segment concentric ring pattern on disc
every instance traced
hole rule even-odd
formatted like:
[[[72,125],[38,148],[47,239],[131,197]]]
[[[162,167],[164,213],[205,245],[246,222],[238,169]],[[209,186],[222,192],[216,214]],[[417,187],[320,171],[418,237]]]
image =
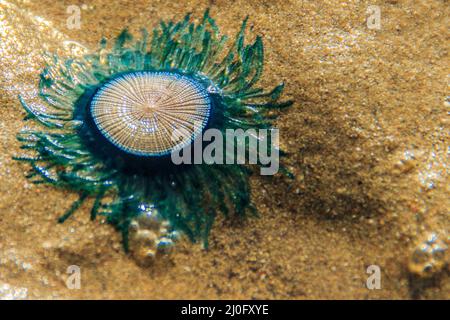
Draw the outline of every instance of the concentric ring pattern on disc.
[[[91,103],[90,110],[93,119],[97,127],[106,138],[121,150],[135,155],[146,156],[156,156],[168,154],[174,150],[178,150],[192,142],[202,131],[206,125],[210,115],[211,103],[208,93],[200,83],[186,76],[168,72],[134,72],[121,75],[104,84],[95,95]]]

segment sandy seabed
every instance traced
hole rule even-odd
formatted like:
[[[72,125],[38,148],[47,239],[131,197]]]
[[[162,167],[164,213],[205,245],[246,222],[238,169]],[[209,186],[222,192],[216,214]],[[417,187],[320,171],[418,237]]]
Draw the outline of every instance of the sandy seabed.
[[[448,121],[449,20],[450,8],[446,0],[326,1],[224,1],[87,1],[81,12],[81,29],[68,29],[66,7],[74,4],[82,7],[83,1],[10,1],[0,1],[0,215],[0,298],[59,299],[355,299],[450,299],[448,249],[438,256],[426,253],[421,261],[415,258],[428,239],[436,237],[436,243],[445,249],[449,244]],[[268,87],[281,81],[286,81],[286,96],[296,102],[278,121],[282,147],[288,151],[285,161],[296,176],[295,182],[282,177],[266,178],[255,175],[252,179],[252,198],[261,216],[244,222],[220,220],[213,227],[209,250],[181,241],[170,255],[163,257],[150,267],[142,267],[123,252],[119,235],[107,224],[89,221],[89,205],[84,206],[64,224],[57,224],[56,219],[78,197],[75,193],[29,183],[25,177],[28,167],[11,159],[21,152],[15,135],[24,125],[24,113],[17,99],[18,92],[31,99],[36,95],[38,75],[43,65],[42,50],[66,52],[71,40],[94,50],[102,36],[113,38],[127,25],[135,33],[143,27],[154,27],[162,19],[180,19],[189,11],[198,19],[208,6],[223,33],[232,36],[237,32],[244,17],[249,14],[254,34],[262,35],[265,46],[265,72],[262,85]],[[71,290],[66,287],[67,267],[78,265],[82,270],[81,289]],[[366,286],[369,265],[380,266],[381,289],[369,290]],[[370,5],[377,5],[381,14],[380,29],[369,28],[367,22]]]

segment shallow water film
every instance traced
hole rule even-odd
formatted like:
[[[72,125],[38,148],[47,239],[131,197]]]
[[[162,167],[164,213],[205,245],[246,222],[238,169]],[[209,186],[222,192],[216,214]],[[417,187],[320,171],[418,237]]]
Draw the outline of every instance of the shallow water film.
[[[449,299],[449,165],[448,17],[450,9],[446,1],[339,1],[335,0],[249,1],[114,1],[96,0],[69,4],[65,1],[0,0],[0,299]],[[167,132],[194,124],[200,118],[200,128],[187,128],[189,141],[180,145],[194,145],[194,137],[210,128],[276,130],[277,134],[265,139],[259,134],[257,149],[267,140],[280,153],[277,174],[261,175],[259,165],[266,168],[270,164],[192,164],[189,168],[167,165],[171,157],[160,157],[160,150],[176,150]],[[129,71],[138,71],[147,70],[187,76],[194,85],[166,84],[160,90],[155,83],[144,88],[131,81],[105,98],[117,111],[102,110],[102,117],[115,116],[106,136],[95,126],[83,129],[90,116],[91,97],[113,78]],[[48,78],[41,76],[55,56],[62,61],[87,61],[88,72],[68,74],[59,71]],[[60,100],[51,102],[64,110],[56,112],[43,100],[42,85],[50,78]],[[159,129],[157,138],[138,143],[124,135],[151,134]],[[126,152],[137,148],[150,151],[151,158]],[[21,161],[30,156],[46,158],[46,167],[39,166],[43,158]],[[60,140],[62,131],[77,140]],[[181,100],[169,95],[174,85]],[[85,100],[81,99],[88,88],[95,89]],[[83,104],[85,113],[71,112]],[[109,146],[107,136],[120,142]],[[166,49],[147,54],[152,47]],[[130,112],[130,105],[139,107],[139,112]],[[118,121],[127,129],[116,131]],[[252,143],[242,143],[250,153]],[[122,89],[131,94],[117,96]],[[81,282],[72,276],[81,273]],[[74,87],[66,86],[69,77]],[[156,108],[164,102],[165,110]]]

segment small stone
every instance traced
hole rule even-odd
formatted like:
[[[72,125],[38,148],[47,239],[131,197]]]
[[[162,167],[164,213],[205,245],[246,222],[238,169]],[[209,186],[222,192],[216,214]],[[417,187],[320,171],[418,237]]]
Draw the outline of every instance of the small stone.
[[[444,237],[435,232],[431,232],[420,242],[418,244],[412,253],[409,261],[408,268],[410,272],[418,276],[427,278],[435,275],[442,271],[448,264],[448,244],[449,240],[448,237]]]

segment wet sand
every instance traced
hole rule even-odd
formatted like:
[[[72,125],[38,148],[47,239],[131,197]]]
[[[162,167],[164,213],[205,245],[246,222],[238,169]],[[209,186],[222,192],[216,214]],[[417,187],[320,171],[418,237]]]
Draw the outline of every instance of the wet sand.
[[[81,29],[67,29],[67,6],[83,1],[0,1],[0,171],[0,298],[59,299],[358,299],[450,299],[449,252],[419,262],[414,258],[420,245],[434,233],[442,247],[449,244],[448,235],[449,224],[448,131],[448,27],[449,6],[446,1],[354,1],[240,1],[114,1],[94,0],[81,13]],[[297,176],[294,182],[282,177],[266,178],[255,175],[252,179],[252,196],[261,216],[243,222],[218,220],[212,230],[210,248],[206,251],[197,245],[182,241],[172,253],[149,267],[142,267],[122,251],[119,235],[107,224],[89,221],[89,205],[84,206],[63,225],[55,221],[78,196],[72,192],[30,184],[25,177],[28,167],[10,159],[21,151],[14,135],[24,126],[24,114],[16,94],[26,91],[32,100],[42,62],[41,49],[68,53],[63,40],[72,40],[94,50],[102,36],[113,37],[128,25],[134,33],[144,26],[151,28],[162,19],[180,19],[189,11],[198,19],[208,5],[223,34],[234,36],[247,13],[254,32],[263,36],[266,62],[262,85],[268,87],[281,81],[286,81],[286,97],[295,99],[295,105],[284,113],[277,123],[282,145],[288,152],[285,162]],[[381,268],[381,290],[370,290],[366,288],[367,268],[371,264]],[[82,273],[80,290],[71,290],[66,287],[68,265],[79,265]],[[374,4],[381,8],[381,29],[369,29],[366,23],[367,7]]]

